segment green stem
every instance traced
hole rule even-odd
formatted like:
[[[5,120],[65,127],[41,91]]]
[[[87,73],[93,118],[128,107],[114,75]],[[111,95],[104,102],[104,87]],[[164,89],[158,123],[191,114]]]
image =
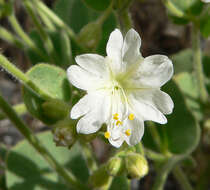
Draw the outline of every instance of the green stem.
[[[113,6],[113,2],[112,0],[109,6],[98,19],[97,21],[99,25],[102,25],[103,23],[108,17],[111,13],[112,11]]]
[[[68,25],[64,23],[62,19],[61,19],[50,9],[41,1],[39,0],[32,0],[34,5],[36,6],[38,11],[42,11],[47,17],[48,15],[48,18],[52,20],[52,22],[60,28],[66,31],[70,38],[80,46],[80,48],[85,49],[78,43],[76,34],[74,32]]]
[[[87,165],[89,170],[90,175],[91,174],[98,169],[97,163],[95,159],[95,155],[94,157],[92,150],[91,152],[91,148],[89,144],[87,144],[87,142],[80,141],[80,142],[82,149],[82,153],[83,153],[86,160]]]
[[[34,51],[41,57],[44,59],[42,60],[48,60],[48,59],[39,49],[36,45],[30,38],[23,30],[19,23],[18,22],[14,14],[12,14],[8,16],[8,19],[13,29],[23,41],[26,45],[26,46],[30,48]]]
[[[129,29],[133,27],[133,23],[129,12],[129,8],[132,1],[133,0],[129,0],[125,1],[120,1],[117,3],[118,9],[116,13],[117,13],[117,16],[121,31],[122,31],[123,35],[125,35]]]
[[[22,104],[18,104],[14,106],[13,107],[13,108],[15,111],[17,115],[22,115],[26,113],[27,111],[27,109],[24,103],[20,103]],[[6,118],[5,114],[1,113],[0,114],[0,120],[6,119]]]
[[[199,30],[195,24],[193,25],[192,38],[192,43],[194,55],[194,66],[198,83],[200,95],[200,100],[204,103],[206,103],[208,99],[208,94],[205,86],[204,77],[202,62],[202,54],[200,44],[200,34]]]
[[[163,0],[163,3],[168,9],[172,14],[178,17],[184,17],[185,16],[184,12],[177,8],[172,2],[173,1],[167,0]]]
[[[24,85],[28,88],[34,91],[36,94],[44,99],[51,99],[50,96],[41,89],[28,78],[24,73],[11,63],[10,63],[6,57],[1,54],[0,55],[0,66],[13,76],[20,81]]]
[[[75,188],[80,190],[87,189],[87,187],[85,186],[77,180],[73,174],[69,172],[57,162],[54,158],[48,151],[41,143],[36,136],[33,135],[30,130],[25,124],[19,117],[13,109],[4,99],[0,93],[0,107],[5,114],[20,132],[36,150],[36,151],[40,153],[40,154],[56,172],[61,176],[70,187],[75,187]]]
[[[54,25],[50,19],[49,19],[47,15],[42,12],[43,11],[36,10],[43,22],[49,30],[54,31],[56,31],[56,29]]]
[[[142,143],[140,141],[136,146],[135,144],[136,152],[142,154],[144,157],[145,153],[144,148]]]
[[[187,177],[179,166],[176,166],[173,170],[173,175],[174,175],[176,179],[179,183],[181,186],[183,190],[193,190],[193,189],[187,178]]]
[[[146,157],[147,157],[151,160],[155,161],[162,162],[166,161],[167,157],[162,154],[158,153],[148,149],[144,149]]]
[[[14,34],[10,33],[11,32],[6,29],[2,27],[0,27],[0,38],[17,47],[21,49],[25,49],[25,46],[23,42],[17,38]]]
[[[148,128],[151,134],[154,141],[157,146],[158,149],[161,150],[162,143],[161,142],[160,136],[158,132],[154,123],[150,121],[150,122],[147,123],[149,124]]]
[[[175,164],[176,164],[185,157],[183,156],[174,156],[170,158],[169,157],[168,161],[163,164],[162,167],[157,170],[157,176],[155,180],[155,182],[153,186],[152,190],[163,190],[168,176],[170,172],[173,168]]]
[[[69,65],[73,63],[72,54],[71,43],[69,37],[66,32],[66,31],[63,30],[60,32],[61,36],[61,42],[62,52],[62,56],[64,61],[63,65],[69,66]]]
[[[122,10],[124,11],[118,13],[118,18],[121,30],[124,35],[125,35],[128,30],[132,28],[133,25],[130,14],[129,13],[127,8],[126,10]]]
[[[34,11],[33,6],[34,6],[31,1],[25,0],[23,2],[25,6],[26,10],[31,17],[31,20],[32,18],[34,24],[42,39],[46,50],[47,50],[48,53],[52,63],[54,63],[57,58],[56,52],[55,52],[53,44],[49,36],[45,31],[43,28],[43,27],[39,21],[38,17],[37,16]]]

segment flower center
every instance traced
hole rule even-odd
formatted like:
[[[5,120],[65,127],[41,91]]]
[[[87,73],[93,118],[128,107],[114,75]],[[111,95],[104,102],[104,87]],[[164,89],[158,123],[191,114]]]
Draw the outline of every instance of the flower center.
[[[113,114],[113,115],[110,128],[111,130],[109,131],[114,131],[116,130],[116,126],[119,130],[117,130],[117,131],[121,130],[120,131],[127,136],[130,136],[131,134],[131,129],[122,129],[125,128],[123,125],[124,120],[126,120],[127,119],[132,120],[130,121],[134,120],[135,117],[133,113],[131,113],[127,116],[128,117],[123,120],[121,120],[119,119],[119,115],[120,114],[117,113]],[[105,138],[109,139],[110,138],[112,137],[111,133],[108,131],[107,130],[104,134]],[[118,138],[114,139],[116,140],[120,138],[119,136]],[[121,129],[118,128],[121,127]],[[125,122],[126,124],[126,121]]]

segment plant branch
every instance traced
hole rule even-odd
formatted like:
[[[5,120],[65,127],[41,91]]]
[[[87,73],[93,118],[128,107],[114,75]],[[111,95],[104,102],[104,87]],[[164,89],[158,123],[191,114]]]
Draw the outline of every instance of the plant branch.
[[[70,187],[74,187],[79,190],[87,189],[87,187],[77,180],[73,174],[69,172],[56,161],[55,159],[41,143],[36,136],[33,135],[30,130],[25,124],[19,117],[15,111],[13,109],[4,99],[0,93],[0,107],[4,113],[10,120],[19,131],[26,139],[36,150],[36,151],[40,153],[40,154],[56,172],[61,176]]]
[[[22,115],[26,113],[27,111],[27,109],[24,103],[20,103],[22,104],[18,104],[14,106],[13,107],[13,108],[17,114],[18,115]],[[6,115],[0,112],[0,120],[6,119],[7,118]]]
[[[91,174],[96,170],[98,169],[97,162],[96,164],[95,155],[94,157],[92,150],[91,152],[91,148],[89,144],[87,144],[87,142],[80,141],[81,146],[82,148],[82,152],[84,155],[89,171],[90,175]]]
[[[208,100],[208,94],[205,85],[203,69],[202,62],[202,54],[200,44],[200,34],[199,30],[195,24],[194,22],[193,26],[192,37],[192,43],[194,55],[194,66],[196,74],[196,76],[198,83],[200,95],[200,100],[204,103],[206,103]]]
[[[19,23],[18,22],[14,14],[12,14],[8,16],[8,19],[13,29],[23,41],[26,45],[26,46],[30,48],[34,51],[41,57],[44,59],[42,60],[48,60],[48,59],[40,50],[36,45],[30,38],[23,30]]]
[[[4,69],[14,77],[21,82],[22,82],[23,85],[32,90],[39,96],[44,99],[48,100],[51,99],[49,94],[48,94],[41,89],[34,83],[20,70],[14,65],[13,64],[9,62],[7,58],[1,54],[0,55],[0,66]]]
[[[173,170],[173,175],[174,175],[176,179],[179,183],[181,186],[183,190],[193,190],[193,189],[187,178],[187,177],[179,166],[176,166]]]
[[[35,5],[31,4],[31,1],[25,0],[23,0],[23,2],[25,6],[27,12],[30,16],[35,26],[41,37],[41,38],[43,41],[46,51],[47,51],[52,63],[54,63],[57,58],[57,54],[56,53],[52,42],[49,36],[43,28],[43,27],[39,21],[39,20],[37,16],[34,11],[33,6]]]

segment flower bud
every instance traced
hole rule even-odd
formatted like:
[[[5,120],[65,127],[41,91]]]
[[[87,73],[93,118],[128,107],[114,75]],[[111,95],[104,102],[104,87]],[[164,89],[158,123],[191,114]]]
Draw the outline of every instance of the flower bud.
[[[127,171],[128,177],[133,178],[139,178],[143,177],[147,174],[149,169],[147,161],[144,156],[141,155],[136,153],[132,153],[128,154],[125,158],[126,169]]]
[[[107,173],[106,166],[104,165],[102,165],[99,169],[94,172],[90,177],[89,182],[93,187],[100,188],[102,189],[108,187],[110,184],[112,180],[112,177]]]
[[[52,100],[47,101],[42,104],[43,111],[45,116],[52,119],[52,120],[57,121],[62,119],[66,117],[69,113],[69,106],[64,102],[60,100],[56,99],[52,99]]]
[[[101,34],[102,32],[101,28],[101,24],[100,24],[97,22],[91,22],[89,23],[83,27],[78,35],[78,39],[79,43],[83,44],[86,48],[91,49],[95,49],[97,46],[101,38]]]
[[[55,124],[54,127],[53,131],[54,137],[54,141],[56,144],[56,146],[66,146],[70,148],[75,142],[77,137],[75,126],[75,125],[72,120],[68,119],[66,119],[61,121],[60,121]]]
[[[122,174],[124,170],[123,162],[122,158],[118,157],[114,157],[110,159],[107,164],[106,167],[107,172],[112,176],[118,176]]]

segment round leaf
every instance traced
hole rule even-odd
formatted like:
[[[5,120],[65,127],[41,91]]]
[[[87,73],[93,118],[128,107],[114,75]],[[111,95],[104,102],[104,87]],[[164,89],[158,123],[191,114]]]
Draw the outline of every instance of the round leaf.
[[[7,162],[6,177],[8,190],[44,190],[48,189],[52,190],[56,190],[60,189],[64,190],[68,190],[68,189],[58,175],[50,168],[48,164],[32,147],[26,140],[24,140],[13,147],[9,153],[7,158]],[[52,136],[50,132],[45,132],[36,136],[39,138],[39,139],[59,163],[68,170],[71,170],[74,175],[80,179],[84,183],[86,183],[88,178],[88,170],[86,166],[82,155],[80,152],[80,146],[77,144],[74,145],[71,150],[63,147],[56,147],[53,141]]]
[[[104,9],[108,8],[109,5],[111,1],[109,0],[105,0],[101,1],[97,0],[84,0],[85,3],[92,8],[96,10],[101,11],[106,10]]]
[[[36,85],[44,91],[49,94],[49,96],[53,99],[57,99],[62,101],[67,102],[70,100],[70,88],[69,83],[67,79],[66,72],[62,69],[51,65],[45,64],[38,64],[30,69],[26,74]],[[47,124],[51,124],[55,122],[55,118],[50,118],[48,115],[44,114],[47,110],[43,110],[43,103],[46,101],[37,96],[36,94],[25,87],[23,87],[22,93],[24,102],[28,110],[31,114]]]
[[[160,147],[166,149],[170,152],[177,154],[183,154],[190,153],[194,150],[198,143],[200,138],[200,129],[197,122],[186,104],[185,99],[182,93],[177,85],[174,81],[170,81],[161,89],[168,93],[171,97],[174,103],[174,108],[173,113],[167,116],[168,121],[166,125],[162,125],[150,126],[152,127],[156,127],[157,132],[160,137],[161,144],[165,147]],[[143,140],[145,146],[152,149],[156,151],[160,151],[156,144],[156,140],[153,136],[150,130],[145,126],[145,134]]]

